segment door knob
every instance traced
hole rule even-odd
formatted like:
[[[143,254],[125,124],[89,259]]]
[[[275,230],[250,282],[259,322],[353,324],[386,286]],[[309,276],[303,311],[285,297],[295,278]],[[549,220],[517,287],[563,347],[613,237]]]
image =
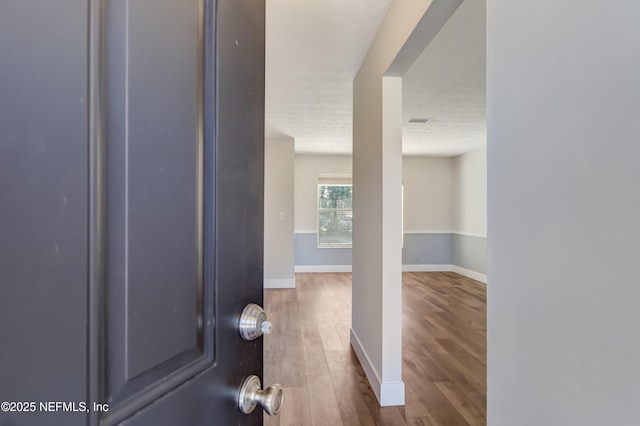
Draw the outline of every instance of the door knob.
[[[245,379],[241,387],[238,399],[238,407],[243,413],[248,414],[252,412],[258,403],[264,409],[267,414],[272,415],[277,415],[280,411],[283,401],[283,392],[282,388],[279,384],[275,384],[261,391],[261,383],[259,378],[253,374]]]
[[[267,319],[266,313],[264,311],[260,306],[252,303],[247,305],[244,309],[240,317],[239,324],[239,330],[240,334],[244,340],[254,340],[264,334],[269,334],[272,330],[272,324]]]

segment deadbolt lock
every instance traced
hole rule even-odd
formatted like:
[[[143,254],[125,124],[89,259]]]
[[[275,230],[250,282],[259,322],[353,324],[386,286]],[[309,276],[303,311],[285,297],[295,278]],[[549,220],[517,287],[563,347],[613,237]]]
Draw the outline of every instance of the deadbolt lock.
[[[249,341],[256,339],[264,334],[269,334],[272,330],[272,324],[267,319],[266,313],[264,311],[259,305],[251,303],[247,305],[244,309],[240,317],[239,324],[239,332],[243,339]]]

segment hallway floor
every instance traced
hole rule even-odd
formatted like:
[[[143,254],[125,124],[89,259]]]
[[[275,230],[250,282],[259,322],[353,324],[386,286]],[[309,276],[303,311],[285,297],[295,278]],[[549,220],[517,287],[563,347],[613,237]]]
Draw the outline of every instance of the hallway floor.
[[[486,288],[484,284],[450,272],[403,273],[403,372],[406,400],[406,406],[380,408],[355,354],[348,343],[351,314],[351,273],[296,274],[297,289],[265,290],[265,310],[274,327],[272,334],[264,337],[264,384],[279,383],[284,387],[285,402],[281,413],[275,417],[265,416],[264,425],[326,426],[377,425],[431,425],[446,426],[486,424]]]

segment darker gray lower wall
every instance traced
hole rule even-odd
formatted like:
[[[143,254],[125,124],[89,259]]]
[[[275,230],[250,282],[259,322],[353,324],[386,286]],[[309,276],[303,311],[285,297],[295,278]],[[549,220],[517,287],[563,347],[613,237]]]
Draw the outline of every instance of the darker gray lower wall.
[[[447,233],[434,234],[405,234],[404,238],[402,258],[403,265],[453,265],[486,275],[486,238]],[[352,265],[352,248],[317,248],[317,235],[313,233],[295,233],[295,266],[320,265]]]
[[[414,264],[427,264],[432,265],[443,264],[450,265],[453,261],[453,234],[404,234],[403,264],[407,265]],[[313,233],[295,233],[295,266],[316,265],[352,265],[352,250],[348,248],[317,248],[317,235]]]
[[[483,274],[486,274],[486,238],[456,234],[453,234],[453,265],[466,269]]]
[[[352,265],[352,252],[351,248],[317,248],[317,233],[295,233],[295,266],[314,265]]]
[[[403,265],[418,265],[422,264],[433,265],[451,265],[453,258],[453,234],[446,233],[438,234],[404,234],[402,258]]]

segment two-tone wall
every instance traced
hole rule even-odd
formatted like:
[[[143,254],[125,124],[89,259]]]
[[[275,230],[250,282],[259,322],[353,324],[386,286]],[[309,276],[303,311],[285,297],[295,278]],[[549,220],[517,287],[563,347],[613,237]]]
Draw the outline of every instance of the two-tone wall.
[[[351,271],[351,249],[345,248],[317,248],[317,187],[319,175],[350,175],[352,171],[352,157],[345,155],[295,155],[294,183],[295,227],[295,263],[297,272]]]
[[[452,262],[454,271],[481,281],[486,282],[487,212],[487,153],[486,148],[455,157],[453,161],[453,212],[455,233],[453,237],[452,247],[453,251]]]
[[[449,158],[405,157],[403,161],[403,230],[404,234],[402,259],[405,270],[444,269],[451,266],[452,256],[453,212],[453,160]]]
[[[486,282],[486,151],[482,150],[453,158],[437,157],[404,157],[403,162],[403,224],[404,234],[402,260],[405,271],[453,270]],[[352,158],[348,156],[324,155],[296,155],[294,176],[295,230],[295,271],[300,272],[342,272],[351,270],[352,252],[350,248],[317,248],[317,179],[320,174],[350,174],[352,170]]]

